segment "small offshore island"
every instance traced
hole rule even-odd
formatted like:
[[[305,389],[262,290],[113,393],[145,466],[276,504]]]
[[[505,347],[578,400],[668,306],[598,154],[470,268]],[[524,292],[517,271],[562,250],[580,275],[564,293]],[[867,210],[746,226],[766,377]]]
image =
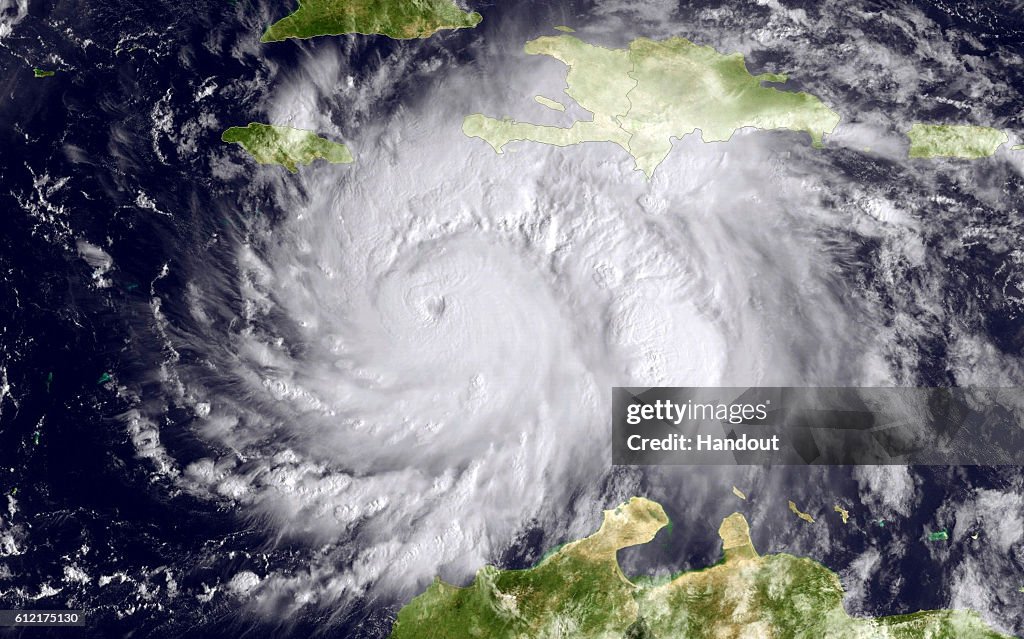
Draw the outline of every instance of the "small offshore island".
[[[527,140],[562,147],[587,142],[613,142],[626,150],[649,179],[671,150],[672,138],[680,138],[700,129],[703,142],[728,141],[738,128],[783,129],[808,132],[814,146],[821,146],[823,135],[833,132],[841,117],[813,95],[763,86],[764,82],[777,83],[787,81],[785,74],[750,75],[741,53],[726,55],[679,37],[658,41],[645,38],[634,40],[627,49],[613,49],[592,45],[570,35],[538,37],[524,45],[526,54],[551,56],[568,66],[566,94],[594,116],[591,120],[580,120],[565,128],[532,124],[474,114],[464,119],[463,131],[467,136],[483,138],[498,154],[510,140]]]
[[[426,38],[441,30],[475,27],[483,19],[477,12],[464,12],[450,0],[356,0],[344,2],[333,0],[299,0],[299,6],[294,12],[271,25],[261,38],[261,42],[276,42],[291,38],[306,39],[321,36],[351,34],[382,35],[395,39],[411,39]]]
[[[936,125],[915,123],[907,133],[910,140],[909,158],[937,158],[941,157],[967,159],[975,159],[992,156],[1000,146],[1009,141],[1007,134],[991,127],[964,125]]]
[[[240,145],[260,164],[277,164],[296,174],[298,164],[308,165],[319,158],[333,164],[345,164],[354,162],[354,158],[346,146],[320,137],[310,131],[288,127],[256,123],[251,123],[244,127],[230,127],[221,136],[222,141]]]
[[[743,637],[772,637],[792,639],[854,638],[863,639],[1010,639],[986,626],[975,612],[938,610],[875,619],[849,617],[842,605],[843,589],[836,574],[814,561],[785,554],[760,556],[752,544],[746,519],[739,512],[724,518],[718,532],[723,544],[723,560],[708,569],[680,573],[668,579],[629,581],[621,571],[615,555],[619,549],[649,542],[669,521],[662,507],[654,502],[637,497],[605,513],[603,524],[594,535],[565,545],[528,570],[501,570],[489,566],[481,569],[470,587],[458,588],[438,580],[399,611],[389,639],[465,638],[516,639],[569,636],[581,639],[645,639]]]

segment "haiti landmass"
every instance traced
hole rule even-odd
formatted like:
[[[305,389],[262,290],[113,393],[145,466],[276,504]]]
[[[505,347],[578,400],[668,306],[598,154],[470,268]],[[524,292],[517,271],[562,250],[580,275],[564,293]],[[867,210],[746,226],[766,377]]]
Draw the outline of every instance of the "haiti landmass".
[[[275,42],[291,38],[304,39],[320,36],[350,34],[379,34],[395,39],[410,39],[425,38],[441,30],[475,27],[483,18],[477,12],[464,12],[451,0],[300,0],[298,8],[294,12],[271,25],[261,38],[261,42]]]
[[[704,142],[727,141],[738,128],[806,130],[815,146],[821,146],[823,136],[833,131],[841,117],[813,95],[763,86],[763,82],[786,82],[787,76],[779,74],[750,75],[741,53],[726,55],[679,37],[659,41],[643,38],[635,39],[627,49],[611,49],[588,44],[571,35],[540,37],[525,44],[526,54],[552,56],[568,66],[566,94],[594,116],[589,120],[578,120],[568,127],[545,126],[476,114],[464,118],[463,133],[486,140],[499,154],[510,140],[527,140],[558,146],[604,141],[615,143],[634,156],[636,167],[650,177],[671,150],[671,140],[700,130]]]
[[[256,123],[251,123],[244,127],[232,127],[224,131],[221,137],[222,141],[240,145],[260,164],[277,164],[296,174],[298,164],[308,165],[319,158],[334,164],[344,164],[353,162],[354,158],[346,146],[323,138],[310,131],[288,127]]]
[[[875,619],[850,617],[842,606],[843,590],[837,575],[813,560],[782,554],[760,556],[752,544],[746,519],[737,512],[724,519],[718,531],[723,543],[723,559],[708,569],[684,572],[662,580],[640,579],[633,583],[622,574],[615,554],[620,549],[649,542],[669,521],[660,504],[639,497],[604,513],[604,522],[595,534],[562,547],[527,570],[500,570],[490,566],[480,569],[471,585],[462,589],[438,580],[399,611],[389,639],[526,639],[546,637],[575,637],[581,639],[633,639],[773,637],[800,639],[848,638],[867,639],[1009,639],[986,626],[977,614],[969,611],[939,610]]]

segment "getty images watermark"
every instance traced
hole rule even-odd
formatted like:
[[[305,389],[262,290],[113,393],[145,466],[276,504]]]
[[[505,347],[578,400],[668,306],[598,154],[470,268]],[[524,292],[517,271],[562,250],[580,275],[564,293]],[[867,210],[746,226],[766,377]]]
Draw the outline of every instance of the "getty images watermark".
[[[617,387],[613,389],[613,463],[623,465],[676,464],[680,465],[791,464],[912,464],[1011,465],[1024,464],[1024,388],[851,388],[738,387],[720,388],[671,387],[637,388]]]

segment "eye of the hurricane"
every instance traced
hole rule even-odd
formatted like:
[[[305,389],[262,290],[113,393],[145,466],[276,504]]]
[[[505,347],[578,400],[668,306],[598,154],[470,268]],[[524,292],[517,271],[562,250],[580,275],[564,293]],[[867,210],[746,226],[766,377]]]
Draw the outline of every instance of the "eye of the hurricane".
[[[409,303],[420,311],[424,323],[435,324],[442,321],[444,315],[447,307],[446,297],[427,294],[423,296],[418,295],[419,291],[411,290],[409,297]]]
[[[409,386],[430,386],[437,394],[462,393],[484,384],[503,397],[522,391],[556,373],[566,359],[573,360],[571,333],[560,319],[559,303],[549,292],[547,283],[511,248],[469,237],[453,237],[442,246],[410,251],[399,257],[369,291],[381,331],[369,357],[378,373]]]

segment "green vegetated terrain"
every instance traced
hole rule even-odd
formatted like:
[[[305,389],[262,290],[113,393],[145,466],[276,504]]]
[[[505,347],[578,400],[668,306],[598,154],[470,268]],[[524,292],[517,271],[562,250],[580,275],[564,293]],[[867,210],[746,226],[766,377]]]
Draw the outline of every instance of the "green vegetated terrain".
[[[322,159],[335,164],[351,163],[355,160],[346,146],[320,137],[310,131],[288,127],[256,123],[251,123],[244,127],[231,127],[222,134],[221,141],[239,144],[260,164],[279,164],[295,174],[298,164],[311,164],[314,160]]]
[[[914,158],[932,158],[943,157],[973,159],[992,156],[997,148],[1008,141],[1008,136],[1003,132],[990,127],[963,125],[938,125],[915,123],[907,133],[910,140],[909,157]]]
[[[33,74],[35,78],[40,78],[51,77],[55,75],[55,71],[50,70],[46,70],[38,68],[33,68]]]
[[[605,513],[601,529],[585,539],[564,545],[531,569],[502,571],[492,567],[481,568],[471,586],[461,589],[438,580],[399,611],[390,639],[525,639],[559,637],[586,639],[665,639],[681,637],[715,639],[749,637],[800,639],[846,638],[853,639],[994,639],[1006,637],[987,627],[974,612],[941,610],[874,619],[849,617],[842,605],[843,590],[837,575],[815,561],[784,554],[760,556],[753,547],[746,519],[737,512],[724,519],[718,531],[723,543],[723,560],[707,569],[682,573],[667,579],[629,581],[620,570],[615,554],[619,549],[648,542],[669,522],[661,505],[640,497]]]
[[[440,30],[475,27],[483,19],[477,12],[464,12],[450,0],[300,0],[298,8],[291,14],[271,25],[263,35],[261,42],[273,42],[293,38],[302,39],[328,35],[353,34],[380,34],[396,39],[426,38]]]
[[[537,95],[534,99],[538,103],[553,110],[560,111],[565,111],[565,106],[562,104],[556,101],[541,95]]]
[[[813,95],[763,86],[764,82],[785,82],[787,76],[774,74],[750,75],[741,54],[726,55],[679,37],[658,41],[642,38],[633,41],[627,49],[611,49],[588,44],[571,35],[540,37],[525,44],[526,54],[553,56],[568,66],[566,94],[593,115],[592,120],[576,121],[569,127],[544,126],[475,114],[464,119],[463,133],[486,140],[499,154],[505,144],[514,140],[528,140],[562,147],[589,141],[611,141],[633,155],[637,167],[649,177],[670,152],[672,140],[700,130],[704,142],[727,141],[738,128],[785,129],[809,132],[814,146],[821,146],[823,136],[833,131],[841,117]]]

